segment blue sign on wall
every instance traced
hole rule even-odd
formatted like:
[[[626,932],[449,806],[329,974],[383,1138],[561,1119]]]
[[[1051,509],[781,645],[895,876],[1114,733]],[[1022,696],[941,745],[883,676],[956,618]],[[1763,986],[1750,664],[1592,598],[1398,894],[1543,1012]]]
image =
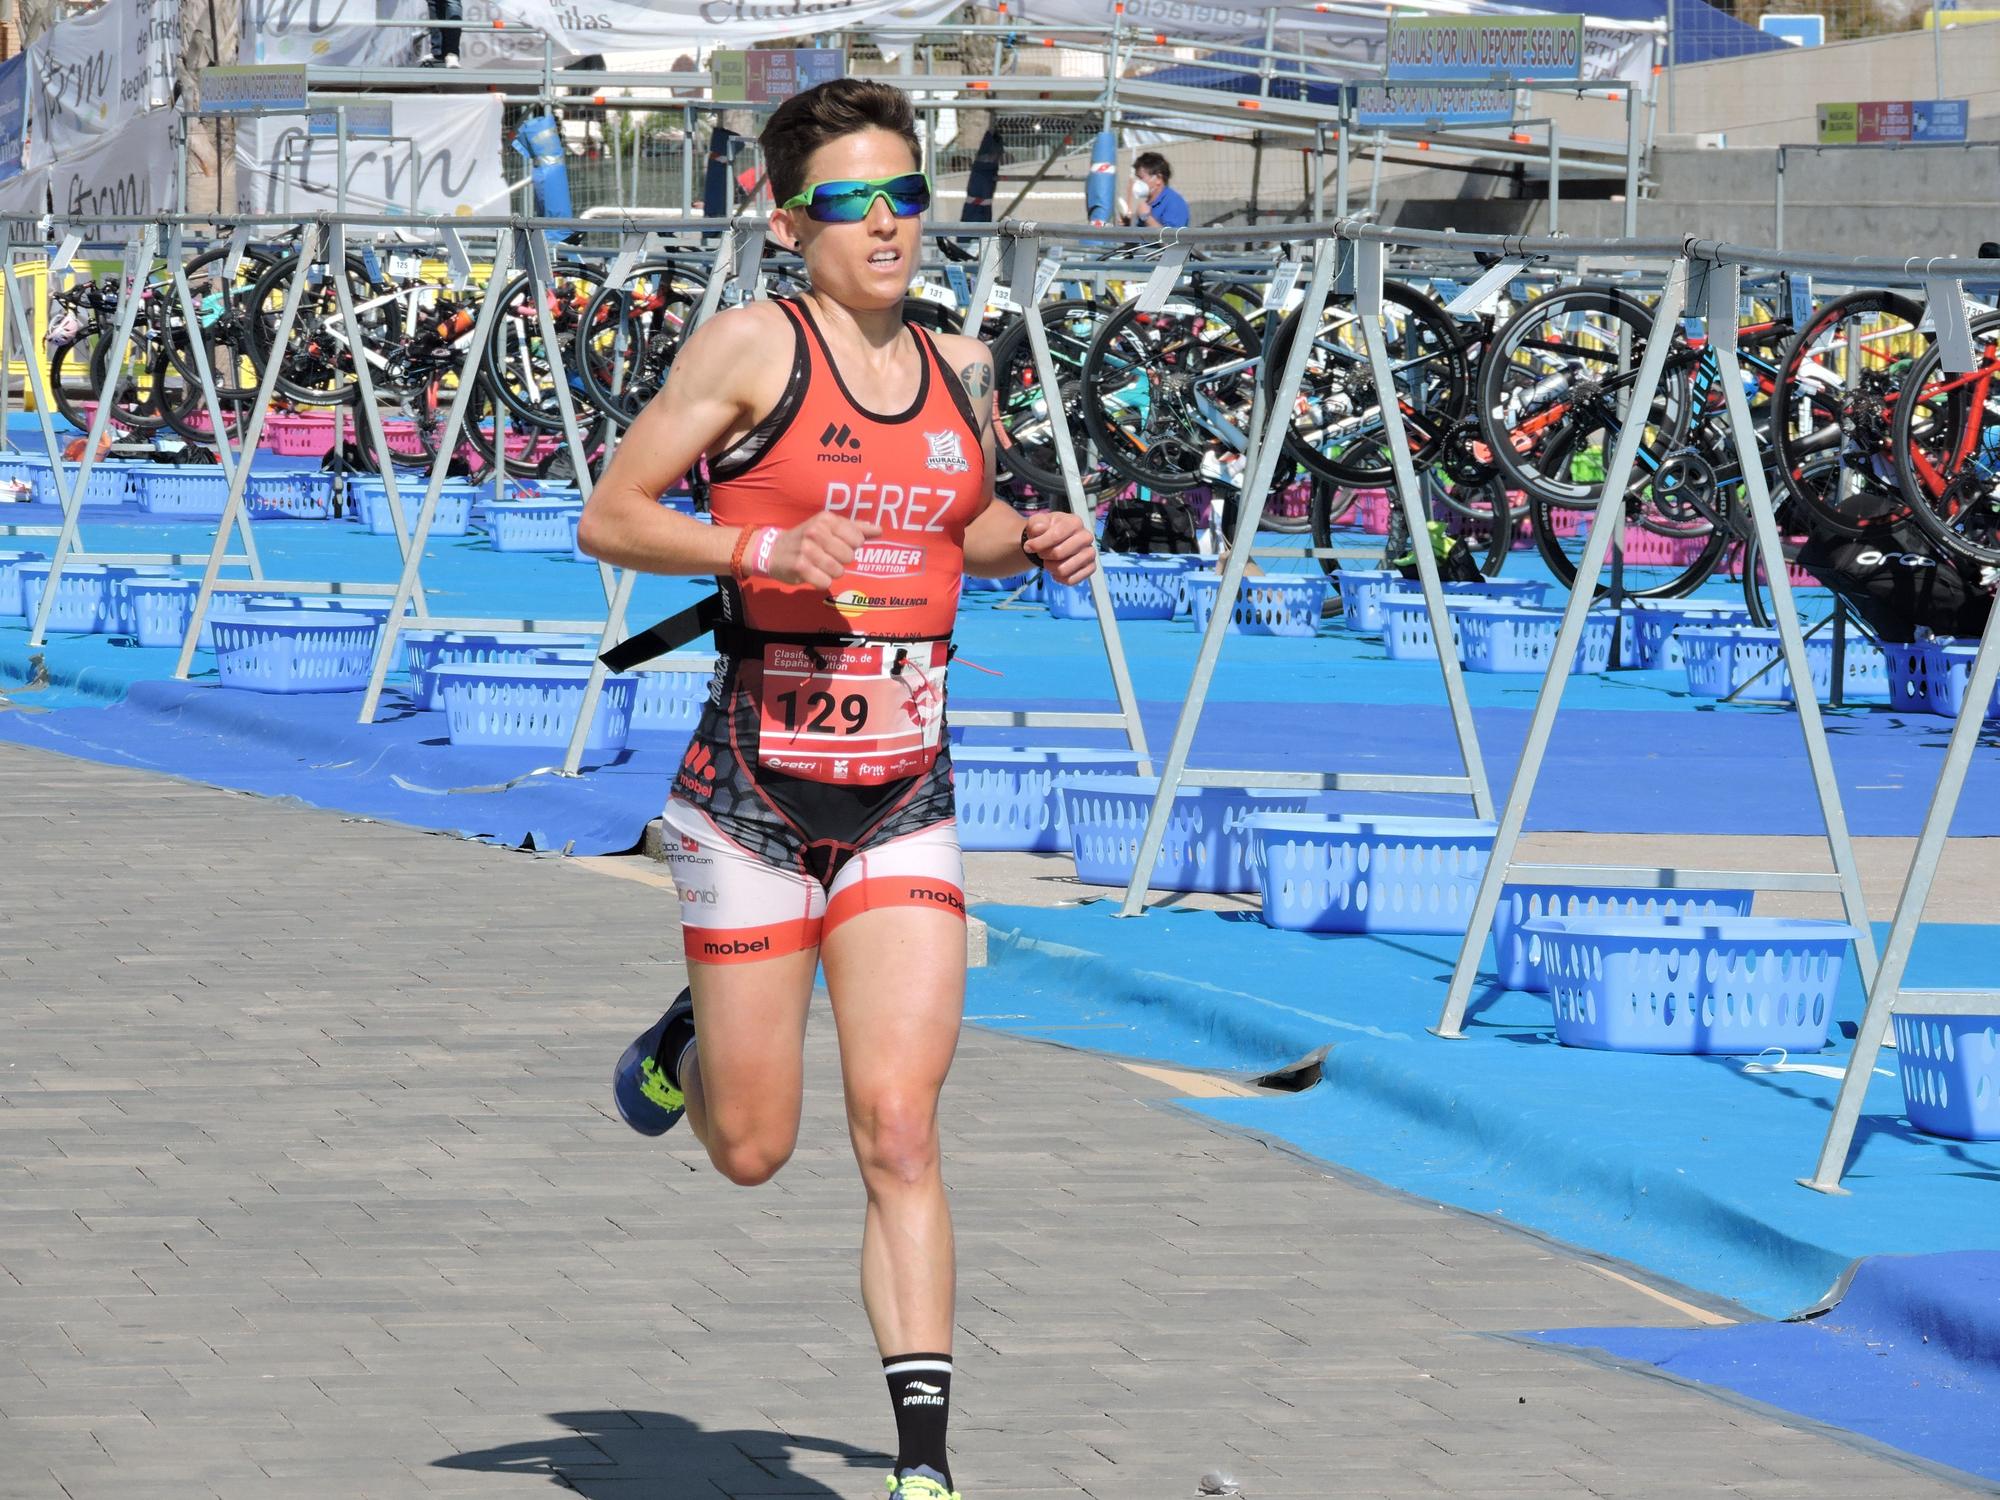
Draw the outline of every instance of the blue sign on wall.
[[[0,66],[0,181],[12,178],[23,169],[26,123],[27,55],[23,52]]]
[[[1784,15],[1766,14],[1759,19],[1759,29],[1796,46],[1816,47],[1825,43],[1825,19],[1820,14],[1802,14]]]
[[[1969,101],[1962,99],[1913,100],[1911,139],[1915,141],[1964,142],[1967,137]]]

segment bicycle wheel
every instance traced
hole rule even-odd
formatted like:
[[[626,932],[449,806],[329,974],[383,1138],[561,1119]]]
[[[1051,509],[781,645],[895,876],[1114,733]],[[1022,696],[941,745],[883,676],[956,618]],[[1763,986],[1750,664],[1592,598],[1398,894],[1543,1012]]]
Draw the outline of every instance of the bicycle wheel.
[[[1368,487],[1389,483],[1394,476],[1383,434],[1382,413],[1368,361],[1360,318],[1348,298],[1326,304],[1310,350],[1287,432],[1287,450],[1312,471],[1340,483]],[[1420,470],[1438,461],[1469,406],[1472,380],[1454,321],[1430,297],[1400,282],[1384,283],[1382,331],[1413,463]],[[1265,372],[1267,391],[1274,393],[1298,333],[1302,307],[1289,314],[1279,328]]]
[[[585,312],[602,281],[602,271],[591,265],[567,263],[554,270],[551,286],[537,291],[529,273],[518,274],[501,292],[501,305],[489,333],[484,375],[515,422],[545,431],[558,431],[561,426],[560,404],[553,377],[554,366],[544,342],[535,296],[545,297],[574,405],[591,409],[577,412],[579,423],[594,427],[598,409],[585,385],[580,367],[583,362],[578,336]]]
[[[1118,309],[1102,326],[1091,345],[1083,367],[1083,415],[1091,437],[1104,461],[1130,481],[1172,494],[1204,481],[1204,467],[1218,462],[1224,451],[1242,453],[1254,401],[1260,347],[1247,322],[1226,302],[1196,287],[1174,292],[1158,311],[1140,312],[1135,299]]]
[[[1622,541],[1622,594],[1637,598],[1675,598],[1693,591],[1714,572],[1724,553],[1730,536],[1720,527],[1696,537],[1669,537],[1645,531],[1628,520]],[[1530,495],[1530,521],[1537,550],[1558,583],[1566,590],[1573,588],[1595,510],[1560,505],[1541,494]],[[1609,592],[1613,561],[1608,555],[1593,594],[1600,598]]]
[[[111,327],[107,324],[87,324],[73,336],[56,344],[49,352],[48,378],[51,398],[58,411],[74,426],[87,432],[109,370]],[[111,394],[108,432],[117,427],[137,431],[155,431],[164,421],[152,403],[158,387],[154,373],[135,361],[135,351],[128,351]],[[137,351],[137,358],[146,358],[144,351]]]
[[[1464,541],[1485,578],[1499,575],[1510,553],[1511,525],[1493,523],[1492,501],[1505,505],[1505,492],[1496,490],[1484,504],[1485,520],[1477,519],[1483,506],[1465,493],[1447,499],[1447,483],[1433,472],[1420,477],[1427,524],[1442,524],[1453,541]],[[1397,569],[1413,553],[1400,501],[1392,496],[1383,548],[1382,567]]]
[[[248,298],[248,320],[256,364],[260,372],[272,357],[281,358],[275,389],[298,404],[325,407],[351,403],[356,395],[352,342],[340,310],[338,289],[328,266],[310,266],[300,296],[291,334],[281,355],[274,349],[281,312],[299,259],[296,254],[267,266]],[[385,305],[360,256],[348,256],[344,270],[364,345],[371,345],[389,332]]]
[[[1973,372],[1948,376],[1941,370],[1941,351],[1935,344],[1913,360],[1898,394],[1891,436],[1899,489],[1916,522],[1930,538],[1953,553],[1988,565],[2000,564],[2000,386],[2000,314],[1987,314],[1971,322],[1976,352]]]
[[[1036,368],[1025,323],[1015,318],[991,348],[997,378],[995,452],[998,465],[1024,483],[1045,494],[1060,494],[1064,484],[1055,447],[1052,413]],[[1088,301],[1068,300],[1044,305],[1043,317],[1051,359],[1058,373],[1064,415],[1086,493],[1101,492],[1116,476],[1097,462],[1083,413],[1083,366],[1099,327],[1110,318],[1111,308]]]
[[[1479,413],[1489,456],[1509,488],[1557,506],[1593,505],[1602,495],[1606,465],[1617,436],[1630,419],[1630,396],[1654,326],[1651,312],[1635,298],[1614,289],[1579,288],[1551,293],[1528,305],[1496,333],[1480,364]],[[1658,391],[1645,416],[1642,451],[1656,466],[1681,445],[1689,425],[1688,358],[1669,356]]]
[[[256,394],[259,370],[251,327],[255,286],[277,258],[256,246],[247,246],[232,277],[223,275],[227,247],[216,247],[188,261],[185,272],[216,392],[224,404],[249,402]],[[178,330],[172,346],[172,358],[183,379],[195,383],[199,378],[191,341],[185,328]],[[168,276],[160,277],[166,296],[174,295]]]
[[[1853,538],[1901,521],[1909,512],[1894,482],[1890,440],[1897,394],[1910,361],[1928,345],[1929,337],[1918,330],[1922,307],[1911,299],[1887,291],[1860,291],[1827,303],[1807,322],[1784,352],[1771,402],[1769,436],[1784,486],[1822,530]]]
[[[662,387],[702,297],[703,283],[676,263],[639,264],[621,284],[599,286],[583,311],[577,369],[590,402],[620,428],[627,426]]]

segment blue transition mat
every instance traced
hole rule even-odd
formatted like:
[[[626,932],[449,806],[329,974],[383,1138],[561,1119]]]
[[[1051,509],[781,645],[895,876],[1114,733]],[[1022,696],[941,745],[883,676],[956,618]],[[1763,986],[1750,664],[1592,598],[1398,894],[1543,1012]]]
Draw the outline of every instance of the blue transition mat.
[[[107,637],[58,637],[31,651],[23,625],[0,621],[0,736],[78,755],[295,796],[318,805],[506,839],[533,826],[536,841],[593,850],[632,848],[667,791],[663,777],[644,797],[589,787],[592,776],[538,790],[532,816],[426,808],[423,799],[389,795],[350,768],[357,757],[420,785],[486,785],[495,778],[487,760],[413,737],[425,747],[422,764],[404,764],[408,732],[390,724],[373,747],[316,739],[341,716],[299,697],[258,696],[259,713],[199,708],[192,694],[164,690],[174,654]],[[1688,696],[1679,672],[1630,672],[1574,680],[1565,698],[1530,828],[1612,832],[1811,834],[1821,831],[1794,715],[1782,706],[1717,705]],[[1434,663],[1389,661],[1381,641],[1328,623],[1313,640],[1231,636],[1195,747],[1196,765],[1456,772],[1457,751]],[[1045,610],[984,592],[966,598],[950,687],[960,707],[1111,708],[1111,681],[1095,623],[1052,619]],[[1829,713],[1836,768],[1855,833],[1912,834],[1919,825],[1948,729],[1947,720],[1862,706]],[[596,568],[560,554],[500,553],[477,534],[429,543],[422,574],[433,610],[460,614],[590,618],[604,606]],[[400,567],[394,542],[342,521],[262,520],[254,528],[270,576],[391,582]],[[1149,736],[1157,746],[1169,739],[1199,640],[1186,619],[1122,623],[1123,635]],[[1509,782],[1540,679],[1472,674],[1465,678],[1496,796]],[[99,550],[207,552],[212,526],[149,516],[130,507],[85,507],[82,539]],[[1955,833],[2000,835],[2000,764],[1982,755],[1974,765]],[[642,579],[631,618],[642,623],[683,607],[708,586],[695,580]],[[1462,812],[1462,798],[1379,798],[1342,801],[1343,806]],[[53,506],[0,506],[0,521],[53,524]],[[1104,733],[1037,732],[1027,738],[1044,745],[1111,743]],[[1509,559],[1507,577],[1540,575],[1539,560],[1526,552]],[[1021,743],[1020,733],[969,731],[971,742]],[[613,769],[638,780],[651,760],[643,753]],[[194,681],[212,687],[212,659],[198,656]],[[258,469],[297,467],[300,461],[258,456]],[[43,549],[48,539],[20,537],[17,546]],[[1708,591],[1728,600],[1734,585],[1713,583]]]
[[[1946,1253],[1911,1257],[1878,1256],[1861,1262],[1835,1305],[1796,1321],[1696,1330],[1647,1328],[1550,1330],[1524,1336],[1660,1371],[1676,1379],[1716,1387],[2000,1483],[2000,1254]]]
[[[1430,1036],[1458,944],[1447,938],[1313,935],[1267,929],[1254,913],[1161,908],[1130,922],[1102,900],[1059,909],[983,905],[989,962],[969,977],[967,1021],[1064,1045],[1218,1071],[1261,1075],[1323,1051],[1321,1082],[1301,1093],[1177,1101],[1176,1108],[1279,1142],[1422,1199],[1474,1211],[1631,1264],[1770,1318],[1840,1304],[1805,1323],[1752,1322],[1723,1330],[1569,1329],[1522,1336],[1729,1391],[1955,1469],[2000,1481],[2000,1212],[2000,1145],[1944,1141],[1910,1129],[1888,1051],[1868,1092],[1842,1197],[1799,1187],[1816,1160],[1863,998],[1850,961],[1838,996],[1834,1042],[1817,1057],[1672,1057],[1565,1048],[1556,1042],[1548,998],[1500,989],[1489,965],[1459,1042]],[[1913,988],[1966,986],[2000,965],[2000,927],[1932,924],[1922,930],[1908,979]]]
[[[1430,1036],[1457,947],[1456,939],[1314,935],[1267,929],[1255,914],[1162,909],[1128,922],[1109,900],[1071,908],[980,907],[988,928],[988,967],[973,972],[966,1015],[980,1025],[1118,1054],[1244,1074],[1271,1071],[1325,1046],[1323,1083],[1300,1094],[1190,1101],[1190,1110],[1271,1137],[1407,1192],[1481,1212],[1629,1262],[1770,1316],[1815,1304],[1855,1260],[1872,1254],[2000,1248],[2000,1146],[1949,1142],[1915,1133],[1902,1119],[1901,1087],[1883,1062],[1869,1092],[1843,1197],[1798,1187],[1815,1163],[1838,1081],[1813,1070],[1838,1068],[1864,1001],[1850,961],[1841,984],[1834,1044],[1816,1058],[1673,1057],[1575,1049],[1557,1045],[1548,998],[1500,989],[1490,978],[1476,993],[1462,1042]],[[1918,943],[1908,982],[1917,988],[1967,985],[2000,966],[2000,927],[1929,924]]]

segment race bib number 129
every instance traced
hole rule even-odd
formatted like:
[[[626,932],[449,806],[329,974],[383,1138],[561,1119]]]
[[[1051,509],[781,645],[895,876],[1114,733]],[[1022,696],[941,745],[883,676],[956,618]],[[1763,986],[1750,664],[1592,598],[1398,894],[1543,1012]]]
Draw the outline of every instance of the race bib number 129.
[[[759,765],[800,778],[833,784],[868,785],[904,779],[925,772],[937,758],[942,729],[947,648],[943,642],[873,643],[816,647],[772,642],[764,648],[759,698]]]

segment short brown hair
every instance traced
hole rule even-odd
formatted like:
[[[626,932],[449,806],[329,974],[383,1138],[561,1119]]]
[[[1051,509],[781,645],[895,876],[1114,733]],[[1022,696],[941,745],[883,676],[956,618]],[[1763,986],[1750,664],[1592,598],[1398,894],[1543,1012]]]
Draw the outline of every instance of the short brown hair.
[[[922,163],[922,147],[916,128],[914,107],[908,95],[894,86],[864,78],[839,78],[817,86],[784,101],[769,119],[759,137],[774,200],[781,205],[804,190],[807,164],[815,151],[832,141],[873,128],[900,136],[909,147],[915,161]]]
[[[1159,175],[1163,180],[1170,181],[1172,177],[1172,170],[1168,161],[1162,154],[1152,151],[1147,151],[1134,158],[1133,166],[1135,171],[1150,171]]]

